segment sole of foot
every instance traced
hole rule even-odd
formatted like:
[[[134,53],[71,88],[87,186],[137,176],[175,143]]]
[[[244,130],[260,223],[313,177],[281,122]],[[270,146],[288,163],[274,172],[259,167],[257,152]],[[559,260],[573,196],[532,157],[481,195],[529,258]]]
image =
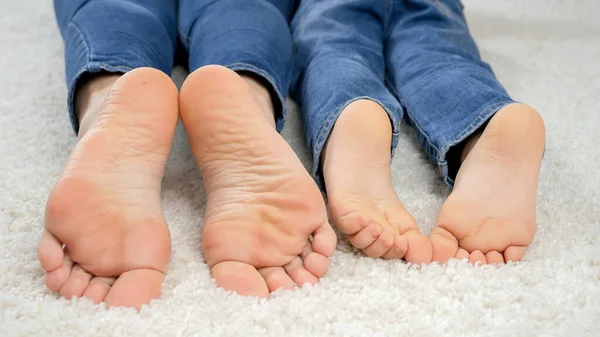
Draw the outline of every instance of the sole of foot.
[[[288,289],[308,283],[315,284],[328,270],[329,258],[335,250],[336,236],[329,224],[323,199],[318,188],[292,149],[275,130],[271,111],[265,111],[264,101],[248,82],[238,74],[224,67],[212,65],[200,68],[188,76],[181,89],[180,100],[181,117],[188,134],[191,148],[200,169],[208,196],[203,228],[203,253],[218,286],[248,296],[268,297],[269,293],[281,288]]]
[[[344,233],[353,246],[363,251],[367,256],[394,259],[403,258],[412,263],[418,264],[431,262],[432,250],[429,239],[420,232],[414,219],[403,205],[393,189],[391,175],[391,154],[392,130],[389,118],[384,110],[376,103],[369,100],[358,100],[349,104],[341,113],[326,144],[322,159],[323,171],[332,221],[340,231]]]
[[[497,112],[482,132],[467,142],[463,155],[463,161],[455,181],[455,187],[440,211],[436,226],[430,236],[433,246],[433,260],[445,263],[449,258],[466,259],[473,263],[481,263],[500,264],[505,262],[521,260],[534,237],[536,222],[536,199],[538,179],[545,141],[545,127],[542,119],[536,111],[524,104],[510,104]]]
[[[161,181],[178,118],[178,92],[171,79],[160,71],[148,68],[139,68],[125,74],[116,80],[106,95],[91,114],[97,115],[74,149],[62,174],[51,193],[46,206],[45,229],[38,246],[38,256],[45,273],[45,283],[50,290],[58,292],[66,298],[86,297],[97,303],[105,302],[107,306],[122,306],[138,308],[159,296],[170,256],[170,236],[160,202]]]

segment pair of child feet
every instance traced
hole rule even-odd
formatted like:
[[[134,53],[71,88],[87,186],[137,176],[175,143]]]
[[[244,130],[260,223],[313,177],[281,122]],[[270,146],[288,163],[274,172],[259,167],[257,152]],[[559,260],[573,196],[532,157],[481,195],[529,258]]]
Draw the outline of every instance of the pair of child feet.
[[[160,204],[161,182],[179,116],[188,132],[191,148],[202,174],[208,195],[203,230],[203,252],[217,285],[244,295],[264,297],[276,289],[317,282],[327,271],[336,243],[336,235],[329,223],[324,201],[319,190],[291,148],[275,130],[272,104],[267,90],[254,80],[218,66],[206,66],[190,74],[179,93],[170,78],[157,70],[141,67],[122,76],[110,75],[97,79],[80,89],[77,105],[81,118],[80,139],[48,200],[44,232],[38,246],[38,254],[48,288],[66,297],[81,296],[112,306],[139,307],[159,296],[171,252],[169,231]],[[468,258],[471,262],[494,263],[521,259],[534,234],[537,178],[544,145],[543,122],[535,111],[523,105],[507,106],[497,113],[480,136],[473,137],[466,146],[455,188],[442,208],[435,228],[429,238],[420,233],[414,219],[405,209],[392,188],[390,173],[391,125],[383,110],[371,101],[356,101],[348,106],[337,121],[323,154],[322,166],[327,188],[331,220],[353,245],[372,257],[403,258],[412,263],[444,262],[450,258]]]

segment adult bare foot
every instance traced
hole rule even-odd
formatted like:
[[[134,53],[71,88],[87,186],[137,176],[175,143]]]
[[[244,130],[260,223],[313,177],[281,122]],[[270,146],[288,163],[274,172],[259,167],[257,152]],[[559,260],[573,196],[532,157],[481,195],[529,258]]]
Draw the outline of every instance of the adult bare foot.
[[[89,83],[98,87],[91,96],[88,87],[81,90],[83,104],[86,108],[81,139],[73,151],[64,171],[51,193],[46,208],[45,230],[38,246],[38,256],[46,275],[46,286],[53,291],[57,291],[66,298],[84,296],[95,302],[104,302],[109,306],[125,306],[138,308],[159,296],[170,255],[170,236],[160,202],[160,186],[178,117],[177,89],[168,76],[154,69],[138,68],[118,78],[112,75],[112,82],[103,77],[104,84]]]
[[[268,90],[256,90],[255,82],[221,66],[206,66],[189,75],[181,90],[180,99],[181,117],[189,136],[191,147],[202,174],[208,194],[203,231],[203,252],[218,286],[245,295],[264,297],[278,288],[289,289],[307,283],[315,283],[328,271],[328,258],[335,250],[336,236],[328,223],[324,201],[315,183],[306,171],[294,152],[274,128],[272,113],[269,107]]]
[[[443,262],[454,256],[460,259],[467,258],[473,263],[479,262],[496,264],[511,261],[518,261],[523,257],[534,236],[536,221],[536,198],[538,178],[545,143],[545,129],[543,121],[536,111],[524,104],[511,104],[498,111],[481,134],[474,137],[468,142],[463,153],[463,161],[457,176],[454,189],[440,210],[436,226],[430,236],[433,246],[433,260]]]
[[[431,261],[432,248],[428,238],[421,233],[413,217],[405,208],[396,194],[392,186],[390,166],[390,154],[392,131],[389,118],[383,109],[376,103],[369,100],[357,100],[346,107],[339,117],[329,138],[322,156],[322,164],[332,221],[347,237],[351,244],[371,257],[396,258],[403,258],[412,263],[427,263]]]

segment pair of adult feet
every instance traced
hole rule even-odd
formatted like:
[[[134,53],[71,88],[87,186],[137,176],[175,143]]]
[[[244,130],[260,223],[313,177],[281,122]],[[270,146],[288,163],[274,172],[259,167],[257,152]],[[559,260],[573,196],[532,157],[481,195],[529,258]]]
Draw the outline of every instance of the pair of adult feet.
[[[206,66],[192,73],[185,82],[179,95],[170,77],[156,70],[141,67],[122,76],[108,75],[90,82],[79,91],[77,106],[82,115],[79,141],[47,202],[45,229],[37,249],[48,288],[66,297],[81,296],[112,306],[139,307],[158,297],[170,257],[170,235],[160,202],[161,182],[179,115],[188,133],[191,147],[203,177],[208,194],[203,231],[203,252],[217,285],[244,295],[266,297],[272,291],[318,281],[328,270],[328,259],[335,250],[336,236],[329,223],[321,194],[293,151],[275,130],[272,106],[268,91],[250,77],[244,77],[220,66]],[[389,121],[379,107],[369,101],[358,101],[348,106],[338,120],[326,147],[322,162],[328,193],[331,219],[356,247],[373,257],[402,258],[415,263],[447,260],[454,257],[492,263],[521,259],[535,232],[535,196],[544,138],[543,123],[536,112],[524,105],[511,105],[499,111],[479,138],[474,138],[466,148],[455,188],[440,212],[438,223],[429,239],[419,232],[414,220],[401,203],[391,187],[389,149],[391,133]]]

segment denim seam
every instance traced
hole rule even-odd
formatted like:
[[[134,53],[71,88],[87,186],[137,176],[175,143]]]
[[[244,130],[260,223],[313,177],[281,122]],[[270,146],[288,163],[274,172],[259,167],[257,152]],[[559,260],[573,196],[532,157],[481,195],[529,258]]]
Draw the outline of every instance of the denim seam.
[[[188,49],[189,49],[192,32],[197,22],[200,18],[201,17],[198,13],[205,11],[207,7],[213,6],[216,2],[216,1],[208,4],[200,8],[196,11],[194,13],[194,18],[192,22],[190,23],[189,28],[190,26],[187,36],[183,35],[179,28],[180,16],[179,16],[181,12],[179,6],[180,8],[180,4],[178,0],[177,21],[177,26],[178,34],[183,43],[187,50]]]
[[[285,123],[286,114],[285,99],[278,86],[274,78],[265,70],[248,63],[240,62],[229,64],[223,66],[234,71],[248,71],[260,76],[266,80],[272,87],[278,99],[280,107],[280,120],[278,120],[276,126],[278,133],[282,130]]]
[[[313,148],[312,155],[313,159],[312,172],[316,182],[323,192],[325,188],[323,181],[316,176],[319,170],[320,158],[320,154],[322,153],[325,142],[329,136],[332,127],[335,123],[344,109],[352,103],[362,99],[369,100],[378,104],[386,113],[392,125],[392,141],[390,150],[392,154],[395,148],[396,142],[393,142],[395,138],[399,137],[399,124],[391,110],[384,104],[380,101],[369,96],[359,96],[348,100],[334,108],[328,116],[320,129]]]
[[[397,98],[403,108],[405,114],[410,121],[410,122],[417,131],[426,141],[428,146],[433,149],[436,153],[436,158],[439,150],[430,140],[429,136],[425,133],[420,125],[407,109],[403,105],[399,94],[389,79],[386,74],[385,80],[390,89]],[[428,152],[430,149],[424,149]]]
[[[312,12],[311,11],[311,8],[315,6],[315,4],[314,3],[310,3],[302,2],[298,7],[296,11],[296,15],[297,14],[302,12],[303,15],[298,15],[298,23],[294,25],[293,23],[292,25],[292,29],[294,32],[305,29],[306,23],[306,22],[308,18],[308,13]],[[305,6],[302,11],[299,10],[301,6]],[[294,17],[294,19],[292,21],[296,19]],[[296,27],[294,30],[294,26]]]
[[[393,0],[387,0],[386,3],[386,11],[384,20],[384,24],[383,28],[384,32],[384,36],[388,36],[387,35],[389,31],[389,23],[390,25],[393,9]]]
[[[89,63],[91,60],[91,55],[92,53],[89,42],[88,43],[87,37],[83,31],[76,22],[72,22],[68,25],[75,28],[83,43],[85,47],[87,56],[87,62]]]

